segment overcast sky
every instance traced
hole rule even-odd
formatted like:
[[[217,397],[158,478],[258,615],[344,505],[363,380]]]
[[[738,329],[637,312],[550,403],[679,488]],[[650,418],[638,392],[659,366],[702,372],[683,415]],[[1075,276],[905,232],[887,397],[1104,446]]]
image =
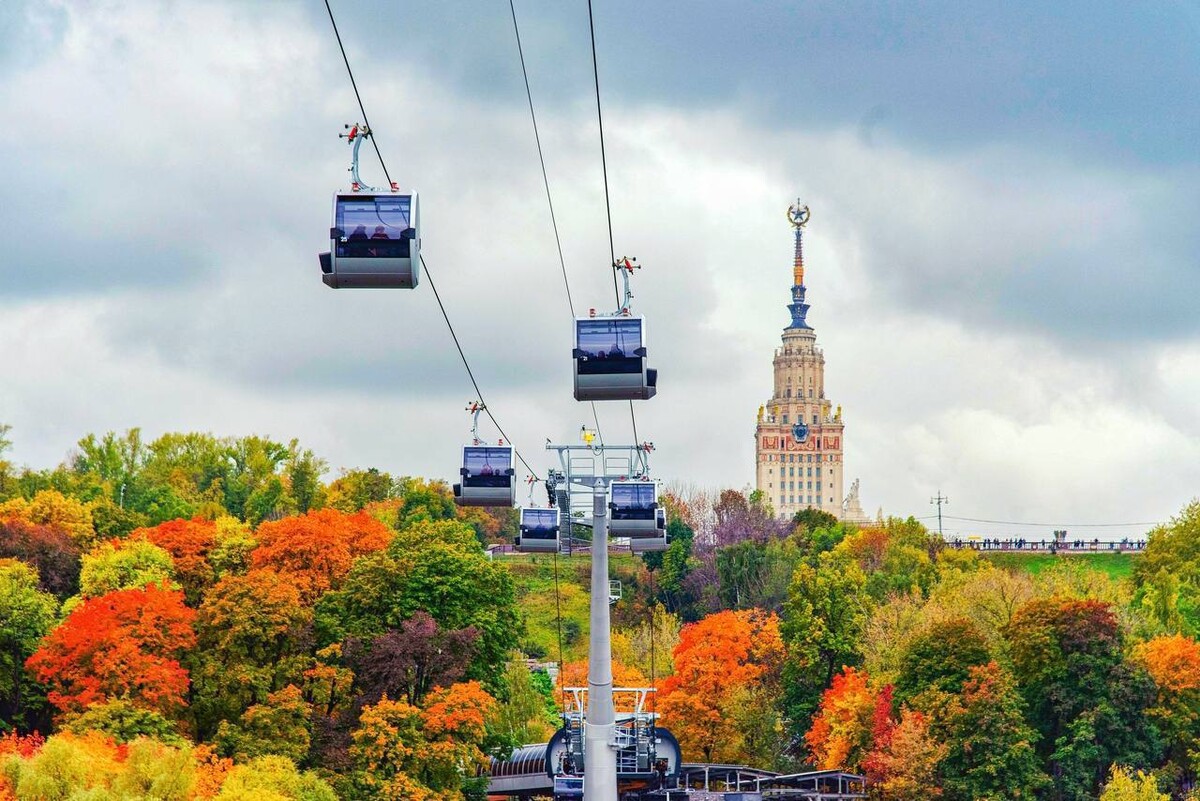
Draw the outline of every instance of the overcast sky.
[[[661,479],[740,489],[752,481],[754,412],[771,394],[771,356],[788,315],[792,241],[783,211],[798,195],[813,208],[806,243],[809,318],[827,355],[827,394],[845,409],[847,478],[860,477],[865,508],[923,517],[940,487],[954,516],[1062,524],[1164,521],[1200,492],[1200,102],[1200,6],[1190,0],[1125,4],[1013,2],[598,2],[595,6],[616,251],[641,259],[634,309],[648,317],[650,363],[661,371],[658,398],[638,405],[638,432],[658,445],[652,468]],[[59,463],[83,434],[141,426],[148,437],[178,429],[297,438],[338,467],[375,466],[399,474],[454,477],[473,392],[430,291],[333,291],[322,285],[315,254],[326,247],[331,192],[345,184],[349,150],[335,136],[358,112],[321,0],[9,0],[0,6],[0,204],[8,224],[0,289],[0,421],[12,424],[15,461],[41,468]],[[507,2],[332,2],[391,176],[422,195],[423,253],[489,403],[524,455],[542,471],[546,438],[573,442],[591,410],[571,399],[570,324]],[[576,309],[613,306],[585,1],[517,1],[517,9]],[[632,440],[625,404],[599,404],[606,440]],[[949,530],[1002,530],[999,526],[950,521]],[[363,177],[382,179],[373,159]]]

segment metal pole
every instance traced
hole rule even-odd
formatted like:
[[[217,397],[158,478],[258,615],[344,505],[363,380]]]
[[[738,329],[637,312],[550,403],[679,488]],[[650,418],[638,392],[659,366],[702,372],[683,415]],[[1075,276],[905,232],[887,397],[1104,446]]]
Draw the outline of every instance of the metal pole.
[[[611,746],[615,725],[611,645],[610,610],[608,599],[608,556],[607,481],[597,478],[593,485],[593,527],[591,576],[588,701],[584,738],[585,744],[584,801],[617,801],[617,765],[616,752]]]

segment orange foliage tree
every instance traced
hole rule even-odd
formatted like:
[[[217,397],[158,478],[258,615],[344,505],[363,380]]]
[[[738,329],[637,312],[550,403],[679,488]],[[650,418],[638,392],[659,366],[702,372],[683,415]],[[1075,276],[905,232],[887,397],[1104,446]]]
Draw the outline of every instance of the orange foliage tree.
[[[322,509],[307,514],[261,524],[256,531],[259,545],[251,554],[252,566],[256,568],[272,568],[289,577],[295,584],[305,602],[312,603],[322,594],[340,583],[350,570],[354,559],[361,555],[382,550],[389,544],[392,533],[386,526],[368,514],[361,512],[351,515],[332,509]]]
[[[81,711],[92,704],[121,699],[155,711],[168,711],[183,705],[190,677],[178,658],[196,643],[192,624],[196,613],[184,605],[182,593],[152,584],[142,588],[122,590],[86,600],[43,640],[41,647],[26,661],[27,668],[49,688],[48,699],[63,712]]]
[[[150,528],[135,529],[130,538],[141,537],[170,553],[174,564],[177,578],[183,587],[186,597],[193,603],[197,602],[203,590],[213,582],[216,575],[208,557],[215,544],[217,527],[215,522],[198,518],[191,520],[172,520]]]
[[[459,797],[465,776],[474,776],[478,767],[486,767],[487,759],[481,748],[486,736],[486,722],[496,711],[496,701],[476,682],[466,682],[435,690],[427,698],[422,709],[402,700],[392,701],[385,696],[380,702],[363,709],[359,726],[352,736],[351,754],[361,770],[361,782],[372,798],[420,801]]]
[[[777,616],[756,610],[718,612],[683,628],[674,652],[675,672],[662,683],[658,710],[679,741],[685,754],[700,755],[706,761],[736,761],[740,756],[742,738],[730,713],[731,701],[746,689],[775,683],[784,652]]]
[[[811,727],[804,737],[814,763],[819,770],[841,769],[854,770],[860,766],[871,748],[881,693],[870,688],[868,673],[847,666],[842,672],[835,676],[831,685],[824,693]]]
[[[1138,646],[1134,652],[1134,659],[1143,666],[1153,679],[1157,688],[1156,704],[1148,711],[1157,723],[1168,745],[1171,760],[1183,769],[1192,764],[1192,755],[1200,751],[1200,737],[1196,736],[1200,728],[1200,643],[1189,637],[1178,635],[1156,637]]]
[[[557,699],[561,705],[564,700],[562,690],[567,687],[588,687],[588,664],[587,660],[564,663],[557,680]],[[614,659],[612,663],[613,686],[619,688],[636,688],[649,687],[652,683],[639,669]],[[617,711],[628,712],[633,711],[634,699],[631,694],[619,694],[615,699]]]

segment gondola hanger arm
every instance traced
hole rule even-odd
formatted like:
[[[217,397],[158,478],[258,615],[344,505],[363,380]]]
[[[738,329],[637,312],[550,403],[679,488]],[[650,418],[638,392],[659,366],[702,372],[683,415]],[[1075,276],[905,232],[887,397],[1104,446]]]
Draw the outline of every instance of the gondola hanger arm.
[[[384,191],[366,184],[362,180],[359,173],[359,151],[363,142],[372,136],[372,132],[367,125],[360,123],[354,123],[345,125],[346,133],[339,134],[339,138],[344,138],[352,148],[352,157],[351,164],[348,170],[351,174],[351,191],[368,193]],[[390,192],[399,192],[398,182],[393,181],[390,184]]]

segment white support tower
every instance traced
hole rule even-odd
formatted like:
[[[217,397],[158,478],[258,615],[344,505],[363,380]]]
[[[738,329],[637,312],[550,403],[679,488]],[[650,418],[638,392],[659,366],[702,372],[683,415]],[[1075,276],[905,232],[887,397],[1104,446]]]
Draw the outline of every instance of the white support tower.
[[[609,566],[608,559],[608,487],[611,482],[645,473],[646,457],[644,448],[637,446],[561,445],[547,444],[546,449],[558,451],[567,498],[588,487],[592,496],[592,525],[590,615],[587,708],[584,724],[584,801],[617,801],[617,750],[621,745],[617,738],[612,669]],[[572,519],[585,525],[590,521]]]

